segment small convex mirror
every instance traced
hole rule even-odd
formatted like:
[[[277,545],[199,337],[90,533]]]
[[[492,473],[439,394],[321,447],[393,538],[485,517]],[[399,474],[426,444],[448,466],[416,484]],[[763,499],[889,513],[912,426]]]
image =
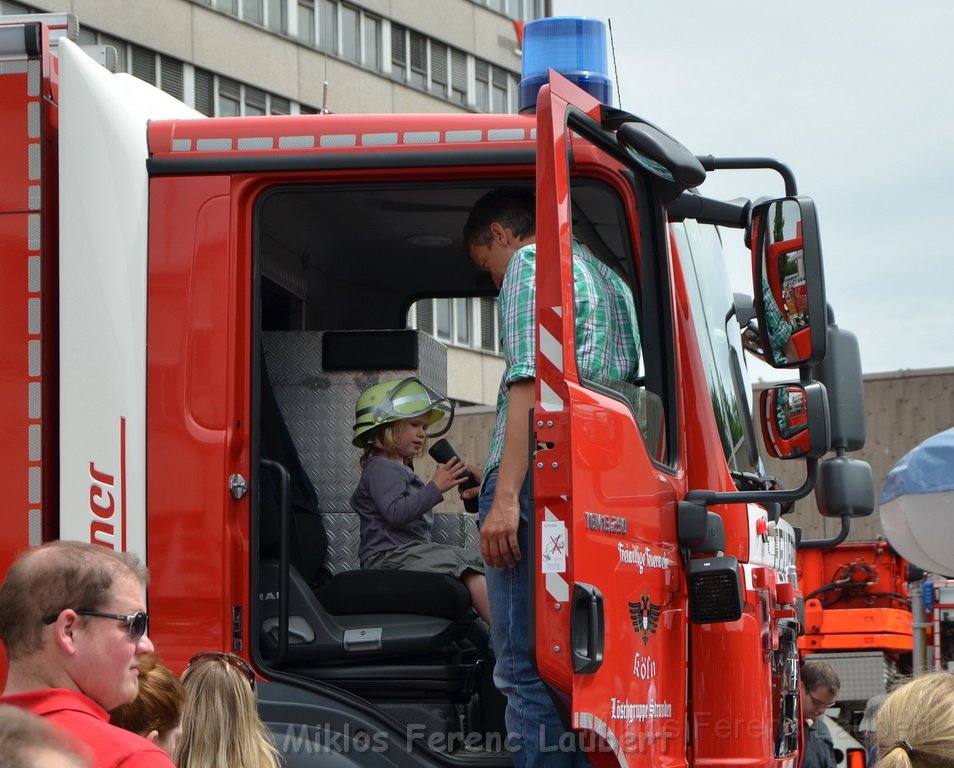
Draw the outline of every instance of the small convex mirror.
[[[760,411],[763,436],[767,450],[773,457],[781,459],[816,458],[823,456],[830,448],[830,426],[827,397],[823,386],[816,382],[776,385],[763,390],[760,396]]]
[[[755,299],[764,358],[772,367],[782,368],[814,365],[824,358],[826,349],[827,312],[820,243],[814,205],[808,197],[790,197],[763,202],[753,207],[751,236]]]

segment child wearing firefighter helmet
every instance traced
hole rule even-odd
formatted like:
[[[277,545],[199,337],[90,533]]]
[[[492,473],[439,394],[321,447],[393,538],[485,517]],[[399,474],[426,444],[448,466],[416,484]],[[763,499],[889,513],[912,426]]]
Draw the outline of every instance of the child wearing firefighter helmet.
[[[432,508],[442,501],[444,493],[465,481],[466,464],[456,458],[438,465],[431,480],[425,481],[413,471],[412,459],[423,455],[428,437],[445,433],[453,417],[453,407],[447,398],[435,392],[413,376],[400,380],[391,380],[369,387],[357,398],[352,443],[364,451],[360,460],[362,475],[350,501],[360,520],[359,559],[363,568],[412,570],[448,574],[461,580],[469,591],[473,607],[488,624],[490,615],[483,561],[477,549],[439,544],[431,541]]]

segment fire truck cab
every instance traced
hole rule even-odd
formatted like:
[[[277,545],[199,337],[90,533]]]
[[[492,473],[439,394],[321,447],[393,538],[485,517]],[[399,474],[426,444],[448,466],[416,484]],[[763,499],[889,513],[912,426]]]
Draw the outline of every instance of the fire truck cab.
[[[554,71],[543,71],[533,113],[515,115],[339,115],[204,119],[129,79],[109,73],[66,39],[54,51],[42,19],[4,26],[15,62],[0,72],[7,175],[0,221],[6,265],[3,386],[12,495],[4,514],[3,569],[21,548],[60,536],[137,552],[150,566],[150,635],[167,663],[179,670],[197,650],[222,649],[246,656],[258,671],[260,708],[289,764],[494,765],[510,762],[486,630],[453,580],[427,573],[362,570],[357,560],[357,520],[347,501],[358,479],[358,452],[350,443],[355,396],[373,382],[412,375],[446,392],[446,347],[426,333],[425,299],[446,298],[489,310],[479,316],[493,339],[495,287],[464,255],[460,229],[479,196],[500,185],[534,189],[537,202],[537,380],[532,432],[534,611],[528,618],[536,664],[594,765],[794,765],[798,757],[796,531],[778,515],[778,504],[811,491],[820,459],[830,448],[829,397],[811,372],[825,358],[828,329],[817,220],[787,169],[773,161],[697,157],[652,123],[607,105]],[[576,237],[630,285],[638,315],[640,373],[633,381],[589,383],[576,372],[571,243]],[[805,485],[795,490],[775,489],[758,456],[742,338],[748,328],[748,348],[801,372],[800,381],[778,386],[758,409],[770,450],[808,462]],[[759,203],[710,201],[697,190],[714,169],[767,166],[781,170],[787,193]],[[752,243],[755,309],[730,290],[718,226]],[[858,514],[858,488],[832,470],[827,474],[831,514]],[[472,517],[437,514],[434,540],[460,544],[477,539]],[[794,354],[768,333],[772,311],[799,339]]]

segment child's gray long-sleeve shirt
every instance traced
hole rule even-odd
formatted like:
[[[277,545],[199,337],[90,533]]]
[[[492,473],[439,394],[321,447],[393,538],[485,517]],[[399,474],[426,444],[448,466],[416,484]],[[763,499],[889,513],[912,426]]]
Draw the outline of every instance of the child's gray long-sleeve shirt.
[[[359,558],[362,564],[375,556],[409,543],[430,541],[430,529],[433,517],[431,509],[443,500],[443,495],[433,482],[426,482],[405,465],[380,456],[373,456],[368,461],[350,501],[351,506],[360,517],[360,536]]]

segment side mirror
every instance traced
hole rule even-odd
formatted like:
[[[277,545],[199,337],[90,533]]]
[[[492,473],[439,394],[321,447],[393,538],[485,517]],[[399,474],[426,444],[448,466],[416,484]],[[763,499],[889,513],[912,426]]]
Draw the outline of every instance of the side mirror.
[[[779,459],[818,458],[827,453],[830,447],[830,422],[827,398],[823,385],[814,382],[810,383],[776,385],[762,391],[759,405],[763,437],[767,449],[772,456]]]
[[[827,312],[819,233],[814,203],[807,197],[788,197],[764,202],[754,206],[752,217],[751,250],[753,262],[754,292],[765,361],[777,369],[815,365],[825,357],[826,347]]]
[[[862,368],[858,341],[855,335],[832,322],[828,328],[828,351],[824,360],[815,367],[814,378],[825,386],[829,403],[832,450],[856,451],[864,447],[866,438],[865,403]]]
[[[669,182],[674,182],[684,189],[700,185],[706,179],[706,172],[701,163],[687,148],[670,136],[656,127],[646,123],[632,121],[621,124],[617,130],[617,142],[645,169],[655,176]]]
[[[847,456],[837,456],[820,463],[815,492],[816,500],[819,511],[824,517],[841,517],[847,515],[853,518],[870,516],[874,509],[874,486],[871,467],[865,462],[848,458]]]

